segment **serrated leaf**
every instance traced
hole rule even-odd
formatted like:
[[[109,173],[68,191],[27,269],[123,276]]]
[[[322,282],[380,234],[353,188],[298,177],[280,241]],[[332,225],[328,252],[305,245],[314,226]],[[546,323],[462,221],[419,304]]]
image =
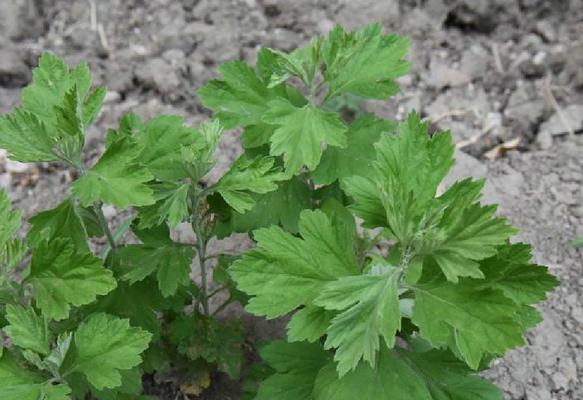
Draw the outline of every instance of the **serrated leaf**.
[[[154,192],[155,204],[141,208],[139,211],[139,226],[143,229],[152,227],[167,222],[170,228],[176,228],[176,226],[187,219],[189,215],[188,202],[189,184],[177,184],[164,182],[150,185]]]
[[[345,133],[347,128],[337,114],[324,111],[310,104],[301,107],[297,107],[286,100],[279,99],[269,103],[269,109],[263,115],[263,121],[278,127],[270,138],[271,146],[270,153],[277,156],[283,155],[286,170],[290,175],[298,172],[304,165],[310,170],[314,170],[319,164],[322,154],[322,147],[326,145],[345,147],[347,142]]]
[[[460,276],[479,278],[484,277],[477,262],[497,254],[497,246],[503,245],[517,230],[508,224],[506,220],[495,216],[496,206],[481,206],[477,201],[482,183],[466,180],[457,183],[437,200],[438,204],[445,204],[443,213],[436,222],[426,229],[420,249],[420,254],[431,256],[438,264],[449,281],[456,283]]]
[[[152,174],[159,180],[174,182],[188,176],[184,166],[181,154],[179,150],[182,146],[191,146],[202,141],[202,137],[196,129],[185,126],[183,118],[178,116],[159,116],[151,120],[143,126],[142,131],[136,137],[137,142],[141,145],[143,149],[140,156],[140,160],[144,163]]]
[[[20,365],[13,357],[8,354],[3,354],[0,359],[0,399],[7,399],[30,400],[68,400],[71,391],[69,387],[63,384],[55,385],[48,383],[46,378],[39,374],[31,371]]]
[[[372,168],[373,163],[375,159],[375,152],[374,145],[381,137],[381,135],[394,131],[397,123],[375,118],[371,113],[360,117],[351,124],[346,134],[347,138],[347,144],[345,148],[331,147],[326,149],[318,166],[310,175],[316,184],[330,184],[339,179],[356,175],[359,176],[366,176]]]
[[[0,117],[0,147],[6,149],[9,153],[10,158],[21,162],[54,161],[59,160],[59,157],[53,153],[54,143],[52,136],[49,132],[45,123],[33,114],[22,109],[18,109],[11,114]]]
[[[238,159],[218,182],[214,188],[235,211],[241,214],[253,208],[255,201],[250,193],[263,194],[268,193],[277,189],[277,182],[285,178],[278,168],[274,167],[275,161],[272,157],[259,157],[252,159],[243,156]]]
[[[338,377],[334,364],[330,364],[322,369],[318,375],[315,386],[314,395],[314,400],[350,400],[358,398],[364,400],[502,400],[501,392],[497,387],[473,374],[469,369],[447,352],[435,350],[424,353],[417,353],[397,348],[393,350],[382,350],[377,365],[373,368],[364,363],[360,364],[357,369],[341,378]]]
[[[308,305],[294,314],[287,326],[287,334],[289,342],[297,342],[306,341],[312,343],[318,341],[321,337],[325,335],[331,321],[336,314],[336,312],[330,311],[323,308],[310,305]]]
[[[286,81],[293,76],[299,77],[308,88],[314,79],[321,60],[321,53],[322,39],[316,38],[311,41],[309,45],[295,50],[289,54],[277,50],[266,48],[262,48],[260,52],[269,54],[261,54],[265,66],[265,58],[270,57],[270,67],[268,72],[264,70],[264,78],[268,83],[268,87],[272,88]]]
[[[329,91],[328,98],[345,93],[351,93],[359,96],[377,99],[383,99],[397,93],[399,88],[394,80],[408,72],[409,68],[409,63],[403,59],[409,49],[409,42],[407,38],[395,35],[383,35],[381,24],[372,24],[357,32],[347,33],[340,26],[336,26],[330,33],[323,45],[323,57],[327,66],[324,76],[329,85]]]
[[[250,251],[232,265],[230,272],[239,289],[253,296],[248,303],[247,309],[254,314],[274,318],[285,314],[301,305],[310,304],[320,293],[327,283],[341,277],[359,273],[352,247],[352,237],[347,237],[346,232],[343,228],[332,225],[329,218],[322,211],[302,211],[299,229],[302,240],[274,226],[254,231],[254,237],[257,241],[257,248]]]
[[[409,243],[417,231],[427,205],[434,199],[438,186],[453,165],[453,148],[450,135],[444,133],[436,134],[430,138],[427,133],[428,123],[422,123],[418,114],[412,112],[405,121],[399,125],[398,135],[384,135],[376,145],[377,157],[374,169],[368,177],[351,177],[343,180],[343,190],[355,200],[353,209],[357,215],[363,218],[369,227],[384,226],[388,227],[396,239],[404,243]]]
[[[415,298],[412,319],[413,323],[419,327],[421,336],[435,346],[439,346],[454,342],[468,366],[477,369],[483,356],[488,353],[499,355],[503,355],[507,349],[519,346],[524,344],[523,334],[524,328],[516,317],[521,307],[508,298],[500,290],[486,289],[480,289],[480,279],[475,284],[468,279],[456,285],[448,282],[437,282],[413,287]]]
[[[73,199],[69,197],[56,207],[52,209],[41,212],[30,218],[29,222],[32,226],[29,231],[27,237],[29,244],[33,247],[38,246],[42,241],[49,240],[56,238],[69,238],[74,242],[76,247],[80,249],[89,250],[87,242],[88,238],[86,229],[78,208],[75,204]]]
[[[151,334],[139,328],[131,327],[128,320],[121,319],[107,314],[100,313],[92,316],[85,322],[81,323],[75,334],[75,340],[76,355],[68,372],[79,372],[85,375],[90,384],[98,390],[119,387],[122,383],[122,371],[130,370],[142,362],[140,355],[148,346],[151,339]]]
[[[153,334],[155,340],[160,337],[161,323],[158,317],[159,312],[167,308],[167,302],[161,294],[159,290],[157,282],[153,279],[146,279],[129,286],[128,282],[120,281],[117,288],[104,297],[100,299],[94,310],[116,315],[123,318],[128,318],[132,326],[138,326]]]
[[[195,253],[193,247],[176,244],[169,240],[168,242],[162,245],[155,243],[150,243],[131,245],[127,245],[117,250],[115,256],[124,272],[120,279],[126,280],[133,284],[155,273],[160,290],[164,297],[173,296],[180,285],[187,285],[190,281],[189,274],[191,270],[191,263]]]
[[[238,213],[227,207],[219,211],[220,218],[215,227],[215,231],[220,238],[228,236],[232,233],[237,232],[248,232],[256,229],[273,225],[280,225],[287,231],[294,233],[298,231],[298,225],[300,214],[304,209],[308,209],[312,207],[312,197],[308,186],[298,176],[291,179],[292,180],[280,182],[277,189],[271,192],[261,195],[254,195],[255,206],[250,210],[243,214]]]
[[[0,267],[6,262],[10,252],[11,243],[14,243],[16,235],[21,226],[21,221],[22,215],[20,211],[13,211],[11,202],[4,190],[0,190]]]
[[[556,278],[549,273],[547,267],[542,266],[531,263],[531,248],[528,244],[520,243],[512,244],[508,243],[497,250],[499,252],[494,256],[481,262],[480,267],[485,276],[484,284],[496,289],[500,290],[508,297],[518,304],[534,304],[545,299],[547,293],[557,286],[559,282]]]
[[[0,145],[8,150],[12,158],[24,162],[61,160],[78,165],[81,161],[81,153],[83,148],[85,128],[93,121],[100,110],[105,93],[105,88],[99,88],[91,92],[89,91],[92,82],[90,71],[86,64],[81,64],[70,70],[63,60],[50,53],[44,53],[40,58],[38,68],[33,70],[33,83],[22,91],[22,106],[9,115],[0,118]]]
[[[25,350],[31,350],[42,355],[48,355],[50,351],[50,334],[48,330],[48,322],[42,317],[37,315],[33,307],[26,309],[20,306],[8,304],[6,307],[6,319],[10,325],[3,328],[4,332],[10,337],[13,344]]]
[[[260,385],[256,400],[313,400],[312,394],[317,373],[329,361],[329,354],[317,343],[311,344],[303,342],[289,343],[278,341],[264,346],[259,352],[268,365],[275,369],[276,373],[264,380]]]
[[[237,126],[254,125],[260,123],[262,115],[268,110],[268,102],[278,97],[276,90],[267,88],[266,84],[258,77],[253,69],[241,61],[232,61],[221,65],[219,69],[222,79],[210,81],[198,91],[198,95],[203,105],[214,111],[215,115],[227,129]]]
[[[356,368],[361,359],[368,361],[371,367],[375,366],[378,352],[381,346],[380,336],[389,348],[394,347],[396,332],[401,328],[401,315],[399,307],[399,281],[402,270],[392,267],[375,266],[368,275],[344,277],[327,284],[320,295],[315,300],[315,304],[330,310],[336,310],[341,312],[333,318],[327,331],[326,348],[337,348],[334,359],[338,362],[337,370],[341,376]]]
[[[36,304],[42,311],[46,318],[60,320],[67,318],[71,305],[76,306],[86,305],[94,301],[98,295],[105,295],[116,287],[116,282],[111,271],[103,267],[102,260],[81,249],[76,248],[70,239],[59,238],[49,242],[43,242],[34,250],[29,274],[24,281],[31,285],[34,291]]]
[[[77,180],[73,184],[73,191],[79,198],[84,206],[88,206],[97,200],[122,208],[130,206],[142,206],[154,203],[153,192],[145,183],[154,178],[147,169],[139,163],[138,159],[142,148],[129,138],[123,138],[110,145],[96,164]]]

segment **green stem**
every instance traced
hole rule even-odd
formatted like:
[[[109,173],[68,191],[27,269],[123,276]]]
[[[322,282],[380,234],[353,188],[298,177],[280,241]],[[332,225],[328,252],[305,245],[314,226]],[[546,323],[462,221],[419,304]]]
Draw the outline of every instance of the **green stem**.
[[[209,308],[207,282],[206,259],[207,261],[206,252],[207,239],[204,234],[202,227],[202,220],[198,214],[198,200],[200,197],[200,193],[196,193],[197,188],[193,188],[192,199],[192,213],[191,222],[192,228],[196,236],[196,245],[197,254],[201,271],[201,284],[202,302],[204,314],[208,316],[209,315]]]
[[[230,296],[226,301],[213,312],[212,316],[215,316],[225,309],[227,306],[233,302],[233,300]]]
[[[115,252],[117,245],[113,235],[110,229],[106,218],[103,212],[102,204],[98,202],[94,202],[94,206],[99,222],[105,234],[110,247],[112,252]]]

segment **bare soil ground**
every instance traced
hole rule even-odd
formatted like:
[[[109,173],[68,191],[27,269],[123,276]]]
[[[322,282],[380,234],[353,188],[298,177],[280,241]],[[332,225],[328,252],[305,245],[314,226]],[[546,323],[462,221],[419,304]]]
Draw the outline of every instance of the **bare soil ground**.
[[[364,107],[385,117],[398,118],[414,108],[431,120],[435,129],[451,129],[460,149],[455,176],[470,174],[489,177],[488,200],[500,203],[500,212],[522,229],[522,239],[534,245],[537,261],[548,265],[563,283],[541,307],[546,320],[528,335],[528,346],[510,353],[486,373],[502,387],[508,400],[583,400],[583,251],[571,248],[567,242],[583,231],[583,39],[583,0],[404,0],[400,1],[354,0],[149,0],[1,0],[0,5],[0,112],[6,112],[18,103],[19,91],[30,79],[30,70],[43,50],[52,50],[72,63],[89,61],[97,81],[110,89],[104,109],[96,127],[89,132],[89,151],[96,156],[101,150],[105,129],[114,126],[120,115],[131,110],[146,118],[162,113],[182,114],[193,125],[209,116],[195,98],[195,89],[215,75],[218,64],[234,58],[253,62],[259,45],[288,50],[305,43],[313,34],[325,34],[337,21],[353,29],[374,21],[381,21],[386,28],[412,37],[412,73],[402,80],[402,94],[386,102],[369,102]],[[15,204],[29,215],[55,204],[65,196],[69,178],[67,171],[45,165],[28,166],[8,161],[0,153],[0,186],[8,190]],[[279,334],[280,325],[246,317],[250,342]],[[218,377],[205,399],[237,399],[239,385]],[[222,144],[220,164],[226,166],[240,151],[238,132],[231,132]],[[148,390],[164,399],[175,399],[175,389],[167,385],[147,384]],[[226,311],[226,315],[240,314],[236,307]],[[233,247],[242,246],[237,240],[226,245]],[[109,209],[109,217],[116,218],[116,210]]]

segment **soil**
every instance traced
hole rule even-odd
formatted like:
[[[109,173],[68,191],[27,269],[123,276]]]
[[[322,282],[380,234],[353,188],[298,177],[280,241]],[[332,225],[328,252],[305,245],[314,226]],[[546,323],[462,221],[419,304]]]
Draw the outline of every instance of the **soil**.
[[[193,125],[209,117],[196,99],[195,90],[216,74],[218,64],[234,58],[254,62],[259,45],[290,51],[316,34],[325,34],[337,21],[352,29],[377,20],[389,30],[412,37],[412,72],[401,80],[402,94],[386,102],[367,102],[364,107],[385,117],[400,118],[412,108],[431,120],[434,129],[451,129],[460,150],[454,177],[469,173],[489,178],[486,200],[500,203],[499,211],[522,230],[521,239],[534,245],[537,262],[548,265],[563,283],[541,307],[546,320],[528,335],[528,346],[508,353],[485,374],[502,386],[507,400],[583,400],[583,251],[572,248],[568,242],[583,231],[583,20],[583,0],[412,0],[392,1],[362,0],[149,0],[2,0],[0,7],[0,112],[6,112],[18,103],[19,91],[31,80],[30,70],[43,50],[52,50],[72,63],[88,61],[98,82],[109,88],[106,104],[96,126],[89,131],[88,149],[92,159],[102,150],[104,133],[124,112],[133,111],[146,118],[163,113],[180,114]],[[23,208],[27,216],[55,204],[64,197],[71,176],[59,166],[42,165],[28,166],[8,161],[0,153],[0,186],[8,190],[16,206]],[[245,316],[250,348],[257,340],[280,335],[282,323],[264,321]],[[205,399],[239,399],[238,385],[215,376],[213,388],[203,395]],[[239,132],[230,132],[221,145],[219,173],[240,151]],[[152,380],[145,383],[149,391],[163,399],[176,399],[176,387],[159,385]],[[225,318],[242,314],[235,305],[225,311]],[[246,245],[240,239],[222,244],[234,249]],[[107,215],[115,221],[118,212],[109,208]]]

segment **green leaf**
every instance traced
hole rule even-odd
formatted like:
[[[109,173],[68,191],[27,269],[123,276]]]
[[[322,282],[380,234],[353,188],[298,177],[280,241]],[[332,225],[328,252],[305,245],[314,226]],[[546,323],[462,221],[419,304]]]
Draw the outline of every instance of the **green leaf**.
[[[582,247],[583,245],[583,236],[581,236],[572,241],[572,246],[577,247]]]
[[[327,66],[324,76],[329,85],[328,98],[345,93],[351,93],[363,97],[378,99],[384,99],[397,93],[399,88],[394,79],[406,74],[409,69],[409,63],[403,59],[409,49],[409,42],[407,38],[395,35],[383,35],[381,24],[374,24],[352,33],[345,32],[340,26],[336,26],[330,33],[323,45],[323,56]]]
[[[375,366],[378,352],[381,345],[379,339],[381,335],[389,349],[394,346],[396,332],[401,328],[401,317],[398,292],[401,269],[377,265],[366,275],[344,277],[327,284],[322,292],[315,300],[315,304],[330,310],[342,311],[333,318],[327,331],[326,348],[337,348],[334,359],[339,362],[337,367],[340,377],[356,368],[361,359],[368,361],[371,367]]]
[[[201,142],[202,138],[199,132],[195,129],[185,126],[183,118],[178,116],[159,116],[151,120],[143,126],[143,131],[136,135],[136,140],[143,148],[140,159],[157,179],[164,181],[169,181],[173,182],[188,176],[184,166],[181,153],[179,150],[182,146],[190,146]]]
[[[151,339],[151,334],[139,328],[131,327],[128,320],[118,318],[101,312],[92,316],[80,325],[75,334],[75,342],[76,354],[68,372],[79,372],[84,374],[89,382],[98,390],[119,387],[122,383],[122,371],[131,370],[142,362],[140,355],[148,346]]]
[[[322,308],[310,305],[308,305],[294,314],[287,326],[287,334],[289,342],[299,342],[303,341],[314,342],[318,341],[321,337],[325,335],[332,319],[337,314]]]
[[[144,166],[139,163],[138,159],[142,148],[129,138],[122,138],[109,146],[98,162],[73,184],[73,191],[79,198],[85,207],[96,201],[101,201],[122,208],[130,206],[142,206],[154,203],[153,192],[145,183],[153,179],[153,177]]]
[[[144,244],[127,245],[117,250],[115,254],[115,257],[124,272],[120,279],[126,280],[133,284],[144,279],[155,272],[161,293],[165,298],[175,294],[179,286],[187,285],[190,281],[189,274],[191,270],[191,263],[195,253],[192,246],[185,246],[172,242],[169,237],[162,242],[146,240]]]
[[[269,103],[269,110],[263,114],[263,121],[278,126],[270,139],[271,145],[270,153],[276,156],[283,155],[287,174],[293,174],[299,171],[304,165],[310,170],[314,170],[319,164],[322,154],[322,146],[327,145],[345,147],[347,142],[345,133],[347,128],[337,114],[324,111],[310,104],[301,107],[297,107],[288,101],[280,99]]]
[[[36,302],[46,318],[60,320],[67,318],[69,314],[70,306],[80,306],[88,304],[94,301],[98,295],[105,295],[116,287],[116,282],[111,271],[102,266],[102,260],[81,249],[76,248],[71,240],[59,238],[49,242],[43,242],[34,249],[29,276],[24,280],[34,288]]]
[[[55,143],[46,125],[35,115],[22,109],[18,109],[11,114],[0,117],[0,147],[7,150],[11,159],[23,162],[57,161],[60,158],[53,152]]]
[[[243,214],[238,213],[229,207],[225,207],[219,211],[220,218],[215,228],[216,233],[220,238],[228,236],[232,233],[237,232],[249,232],[258,228],[267,227],[273,225],[280,225],[287,231],[294,233],[298,231],[298,225],[300,214],[303,210],[311,208],[312,204],[312,200],[310,190],[303,180],[295,176],[292,180],[280,182],[276,190],[262,195],[252,195],[256,205],[250,210]]]
[[[4,354],[0,359],[0,398],[5,399],[32,400],[69,400],[70,387],[64,385],[54,385],[46,383],[47,379],[39,374],[31,371],[20,365],[13,357],[8,354]]]
[[[29,244],[33,247],[38,246],[42,241],[57,238],[69,238],[74,242],[76,247],[80,249],[89,250],[87,242],[88,238],[87,232],[79,210],[73,199],[69,197],[56,207],[52,209],[40,212],[28,220],[32,226],[28,233],[27,237]]]
[[[321,292],[327,283],[343,276],[358,274],[358,268],[352,246],[352,237],[347,237],[346,232],[343,228],[331,224],[330,220],[322,211],[305,211],[301,213],[299,230],[302,240],[274,226],[254,231],[254,237],[257,241],[257,248],[250,251],[232,265],[230,272],[239,289],[252,296],[247,307],[249,311],[257,315],[273,318],[283,315],[302,305],[310,304]]]
[[[177,346],[179,352],[194,361],[202,359],[217,366],[218,370],[226,373],[233,379],[239,378],[244,358],[243,349],[243,338],[240,324],[231,322],[221,322],[196,313],[195,314],[175,319],[169,328],[170,332],[170,342]]]
[[[187,219],[189,215],[188,202],[188,198],[189,184],[177,184],[164,182],[150,185],[154,192],[155,204],[141,208],[139,211],[139,227],[143,229],[163,224],[167,221],[170,227],[173,228]]]
[[[412,112],[405,121],[399,125],[398,135],[383,135],[377,145],[377,159],[375,167],[367,177],[352,177],[343,180],[343,190],[356,201],[353,209],[357,215],[363,218],[369,227],[384,226],[388,227],[396,239],[403,243],[409,243],[417,232],[424,213],[429,203],[434,199],[438,186],[453,165],[453,147],[450,134],[439,133],[430,138],[427,132],[428,123],[422,123],[418,114]]]
[[[559,282],[555,277],[548,272],[547,267],[529,263],[532,257],[531,252],[531,246],[523,243],[512,244],[508,243],[498,249],[498,254],[481,262],[480,267],[485,276],[484,285],[501,290],[505,296],[511,299],[518,304],[534,304],[545,299],[547,293],[557,286]]]
[[[330,364],[321,370],[316,381],[314,393],[314,400],[350,400],[354,399],[373,400],[502,400],[501,391],[491,383],[481,379],[450,354],[444,351],[434,350],[424,353],[417,353],[397,348],[393,351],[382,350],[375,369],[364,363],[359,365],[357,369],[341,378],[338,377],[334,364]]]
[[[21,221],[22,215],[20,211],[13,211],[10,200],[4,191],[0,189],[0,271],[1,273],[3,263],[11,264],[9,259],[12,252],[10,250],[14,248],[15,243],[19,243],[15,238],[17,233],[21,226]]]
[[[90,91],[92,81],[90,71],[86,64],[82,64],[71,70],[67,66],[61,59],[50,53],[44,53],[40,58],[38,68],[33,70],[33,83],[22,91],[22,106],[12,113],[0,118],[0,146],[6,148],[14,159],[25,162],[62,160],[71,163],[80,163],[84,140],[84,131],[99,113],[106,89],[100,88]]]
[[[31,350],[45,356],[49,354],[50,350],[50,334],[48,330],[48,324],[45,318],[37,315],[33,307],[26,309],[20,306],[8,304],[6,307],[6,319],[9,325],[3,328],[5,332],[10,338],[13,344],[25,350]]]
[[[276,90],[267,88],[266,84],[259,78],[251,67],[240,61],[230,61],[218,67],[223,80],[212,80],[198,90],[198,95],[203,105],[213,110],[214,114],[226,128],[232,128],[236,126],[242,126],[255,125],[261,122],[261,117],[268,109],[268,102],[278,97]]]
[[[272,88],[286,81],[293,76],[299,77],[308,88],[314,79],[321,60],[321,53],[322,39],[314,38],[307,47],[297,49],[289,54],[277,50],[266,48],[262,48],[259,52],[268,54],[261,54],[262,60],[265,64],[265,58],[269,57],[270,67],[268,71],[264,70],[265,74],[264,78],[269,82],[268,87]]]
[[[235,211],[241,214],[253,208],[255,201],[250,193],[265,194],[273,191],[277,189],[276,181],[283,180],[284,176],[277,167],[274,167],[275,161],[272,157],[259,157],[252,159],[243,156],[238,159],[218,182],[214,188]]]
[[[99,302],[95,306],[95,311],[105,312],[111,314],[124,318],[128,318],[132,326],[138,326],[153,334],[154,339],[158,339],[160,335],[160,321],[158,317],[158,313],[167,308],[167,302],[161,294],[159,290],[157,282],[152,279],[146,279],[129,286],[128,282],[120,281],[117,288],[104,297],[99,299]]]
[[[317,373],[329,361],[329,354],[317,343],[311,344],[303,342],[293,343],[288,343],[281,341],[277,341],[264,346],[260,351],[261,356],[276,372],[261,383],[256,400],[313,400],[312,394]]]
[[[393,132],[397,126],[394,122],[375,118],[371,113],[360,117],[351,124],[347,133],[347,144],[345,148],[329,147],[323,154],[320,164],[310,175],[316,184],[330,184],[339,179],[356,175],[359,176],[367,176],[372,169],[375,158],[375,151],[374,144],[379,141],[382,135],[388,132]]]
[[[426,231],[419,250],[421,254],[431,256],[438,264],[449,281],[457,283],[459,276],[478,278],[484,278],[483,274],[479,267],[478,261],[493,256],[497,253],[497,247],[503,244],[518,231],[508,224],[504,218],[494,217],[496,210],[496,206],[481,206],[477,201],[482,184],[466,180],[457,183],[438,199],[438,203],[444,204],[444,210],[438,222],[434,222]]]
[[[508,298],[500,290],[486,289],[480,289],[481,281],[465,280],[456,285],[451,283],[439,281],[413,287],[415,298],[413,309],[412,321],[419,327],[421,336],[435,346],[440,346],[455,343],[463,358],[470,367],[477,369],[484,354],[503,355],[507,349],[519,346],[524,344],[523,333],[524,329],[517,317],[521,307]]]

